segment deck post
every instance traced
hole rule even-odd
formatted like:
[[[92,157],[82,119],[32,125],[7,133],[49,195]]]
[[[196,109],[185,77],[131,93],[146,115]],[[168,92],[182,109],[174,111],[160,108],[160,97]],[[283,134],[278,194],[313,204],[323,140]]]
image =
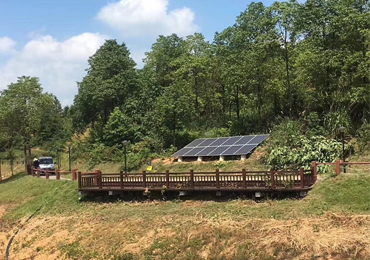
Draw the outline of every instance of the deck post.
[[[58,170],[54,173],[56,173],[56,180],[60,180],[60,171]]]
[[[336,160],[336,175],[339,176],[340,174],[340,169],[341,161],[340,160]]]
[[[76,169],[73,169],[72,172],[72,180],[76,180],[77,178],[77,174]]]
[[[99,183],[99,189],[102,189],[102,173],[99,169],[98,171]]]
[[[146,171],[144,171],[142,172],[143,178],[143,188],[146,188]]]
[[[304,188],[304,169],[305,168],[301,167],[299,173],[300,171],[300,184],[301,188]]]
[[[47,180],[48,178],[49,180],[49,171],[47,169],[45,175]]]
[[[94,185],[95,186],[99,186],[98,182],[98,178],[99,170],[95,170]]]
[[[78,172],[78,186],[80,190],[81,186],[81,180],[82,176],[81,178],[81,172]]]
[[[275,172],[271,172],[271,188],[274,189],[275,187]]]
[[[216,169],[216,187],[219,188],[220,188],[219,177],[219,169]]]
[[[194,172],[191,168],[190,173],[190,187],[193,188],[194,188]]]
[[[311,165],[311,170],[313,177],[312,175],[313,179],[313,183],[315,183],[317,180],[317,162],[315,161],[313,161]]]
[[[247,188],[246,179],[246,171],[243,167],[242,172],[243,186],[244,190],[245,189]]]
[[[120,171],[120,186],[122,190],[123,188],[123,171]]]
[[[169,170],[166,170],[166,186],[168,190],[169,187]]]

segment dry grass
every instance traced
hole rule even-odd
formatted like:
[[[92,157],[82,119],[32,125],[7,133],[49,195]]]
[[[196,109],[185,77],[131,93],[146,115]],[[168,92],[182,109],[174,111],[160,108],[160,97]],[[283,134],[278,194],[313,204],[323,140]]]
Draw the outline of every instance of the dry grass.
[[[28,177],[12,178],[0,185],[0,260],[8,241],[18,226],[42,203],[46,205],[37,217],[31,220],[16,238],[11,251],[11,259],[140,259],[234,259],[257,259],[261,260],[280,259],[321,259],[341,260],[346,259],[370,259],[370,215],[366,215],[370,209],[370,176],[363,174],[358,176],[357,172],[369,173],[366,169],[359,166],[356,172],[334,178],[328,176],[320,181],[304,200],[267,201],[259,203],[250,200],[214,201],[191,200],[185,201],[121,202],[77,202],[76,182],[59,182]],[[196,171],[213,171],[217,168],[225,171],[240,170],[244,167],[248,170],[264,169],[258,162],[258,153],[257,157],[245,162],[230,162],[172,163],[168,160],[157,160],[153,162],[154,170],[160,172],[166,170],[184,172],[189,170],[189,164]],[[96,167],[107,172],[119,172],[119,164],[103,164]],[[82,164],[77,166],[82,171],[89,170]],[[19,193],[25,187],[33,188]],[[67,161],[65,157],[63,167],[67,167]]]
[[[187,217],[175,215],[156,216],[150,221],[141,217],[129,218],[122,218],[114,222],[109,222],[109,215],[104,218],[94,216],[90,214],[81,215],[35,218],[17,237],[12,253],[18,259],[23,259],[31,256],[35,259],[339,259],[369,259],[370,253],[369,216],[327,213],[321,217],[283,220],[252,218],[236,221],[231,218],[207,218],[202,215]],[[194,205],[187,204],[188,207],[198,206]]]
[[[22,161],[16,161],[13,166],[13,171],[12,173],[11,166],[8,162],[2,162],[4,163],[0,164],[1,170],[1,176],[3,180],[4,180],[12,176],[13,175],[18,173],[24,171],[24,165]]]

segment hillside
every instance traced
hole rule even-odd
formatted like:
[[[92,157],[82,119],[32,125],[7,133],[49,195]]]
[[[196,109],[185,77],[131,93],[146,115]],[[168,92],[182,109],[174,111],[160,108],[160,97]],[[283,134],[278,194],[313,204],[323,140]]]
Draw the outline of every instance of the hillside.
[[[265,201],[258,203],[248,200],[204,200],[195,198],[184,201],[173,201],[129,202],[124,201],[104,202],[78,201],[76,182],[38,179],[20,174],[0,184],[0,255],[5,252],[6,244],[19,225],[40,206],[44,205],[39,214],[28,223],[16,238],[11,250],[12,259],[22,259],[30,257],[34,259],[288,259],[362,259],[370,257],[370,243],[367,227],[370,223],[369,209],[370,201],[370,175],[348,175],[335,178],[327,177],[316,185],[306,198],[299,200]]]

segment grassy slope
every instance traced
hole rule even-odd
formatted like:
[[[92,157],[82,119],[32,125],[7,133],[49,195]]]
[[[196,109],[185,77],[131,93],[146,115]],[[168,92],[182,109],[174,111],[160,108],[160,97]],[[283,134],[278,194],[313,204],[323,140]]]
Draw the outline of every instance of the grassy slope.
[[[347,169],[356,175],[341,176],[337,178],[328,178],[318,184],[304,200],[267,201],[262,203],[240,200],[226,201],[204,201],[200,200],[138,203],[117,202],[113,203],[78,202],[77,182],[43,180],[23,175],[17,175],[0,184],[0,257],[16,225],[34,212],[41,205],[45,205],[36,218],[31,221],[16,239],[12,254],[26,258],[32,256],[52,259],[62,257],[69,259],[158,259],[284,259],[298,257],[297,259],[356,259],[370,258],[370,253],[362,248],[370,246],[370,240],[363,229],[365,224],[370,224],[369,214],[370,196],[370,175],[358,175],[359,172],[369,173],[368,166]],[[186,172],[191,168],[197,171],[213,171],[217,168],[230,171],[245,168],[249,170],[258,170],[266,168],[258,164],[258,152],[245,162],[216,162],[172,163],[168,160],[153,160],[154,171],[162,172],[168,169],[173,172]],[[108,163],[94,167],[105,172],[118,172],[122,164]],[[370,156],[366,154],[351,158],[351,161],[369,161]],[[68,158],[65,154],[62,159],[62,169],[68,169]],[[90,170],[82,163],[73,166],[82,171]],[[316,258],[316,253],[324,258]],[[349,244],[341,247],[341,243]]]
[[[71,259],[139,259],[281,259],[302,256],[296,259],[313,259],[307,252],[324,251],[334,259],[355,259],[354,254],[370,256],[364,248],[370,246],[369,238],[365,236],[362,229],[370,222],[369,218],[358,214],[369,214],[370,194],[370,175],[343,175],[337,178],[327,178],[319,183],[304,200],[267,201],[262,203],[240,200],[226,201],[208,201],[194,200],[182,202],[177,201],[133,203],[121,202],[110,203],[88,202],[78,202],[76,182],[39,179],[23,175],[19,175],[0,184],[0,207],[6,208],[6,212],[0,225],[0,252],[4,252],[9,233],[16,222],[30,215],[41,205],[45,205],[39,214],[16,239],[12,253],[26,257],[31,255],[43,257],[50,255],[55,258],[62,256]],[[334,246],[346,241],[347,245],[338,249]],[[46,242],[53,236],[53,243]],[[330,241],[324,240],[330,235]],[[1,241],[1,230],[4,236]],[[335,258],[334,251],[339,255]]]
[[[261,154],[260,150],[256,149],[258,150],[247,160],[243,162],[239,161],[230,161],[220,162],[216,161],[194,162],[184,162],[182,163],[174,162],[173,158],[156,159],[152,161],[153,172],[164,172],[168,170],[172,172],[188,172],[191,168],[195,171],[214,171],[219,168],[222,171],[231,171],[235,170],[240,171],[244,168],[248,170],[264,170],[268,168],[259,162]],[[77,168],[82,172],[86,171],[90,171],[94,169],[98,169],[105,173],[117,173],[121,170],[123,170],[123,162],[119,163],[104,163],[97,165],[92,168],[88,167],[85,162],[78,162],[72,164],[72,168]],[[63,154],[62,161],[62,168],[67,170],[68,166],[68,156]],[[140,172],[146,169],[148,166],[144,165],[140,168],[135,170],[135,172]]]

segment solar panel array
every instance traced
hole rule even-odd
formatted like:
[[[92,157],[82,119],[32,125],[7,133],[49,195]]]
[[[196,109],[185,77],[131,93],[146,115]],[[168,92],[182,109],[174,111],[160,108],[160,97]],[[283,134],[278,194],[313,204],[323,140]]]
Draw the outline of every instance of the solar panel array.
[[[249,154],[259,145],[266,139],[270,136],[268,135],[253,135],[249,136],[223,137],[221,138],[197,139],[192,142],[172,155],[174,157],[181,156],[179,157],[212,156],[222,156],[241,155],[245,155]]]

